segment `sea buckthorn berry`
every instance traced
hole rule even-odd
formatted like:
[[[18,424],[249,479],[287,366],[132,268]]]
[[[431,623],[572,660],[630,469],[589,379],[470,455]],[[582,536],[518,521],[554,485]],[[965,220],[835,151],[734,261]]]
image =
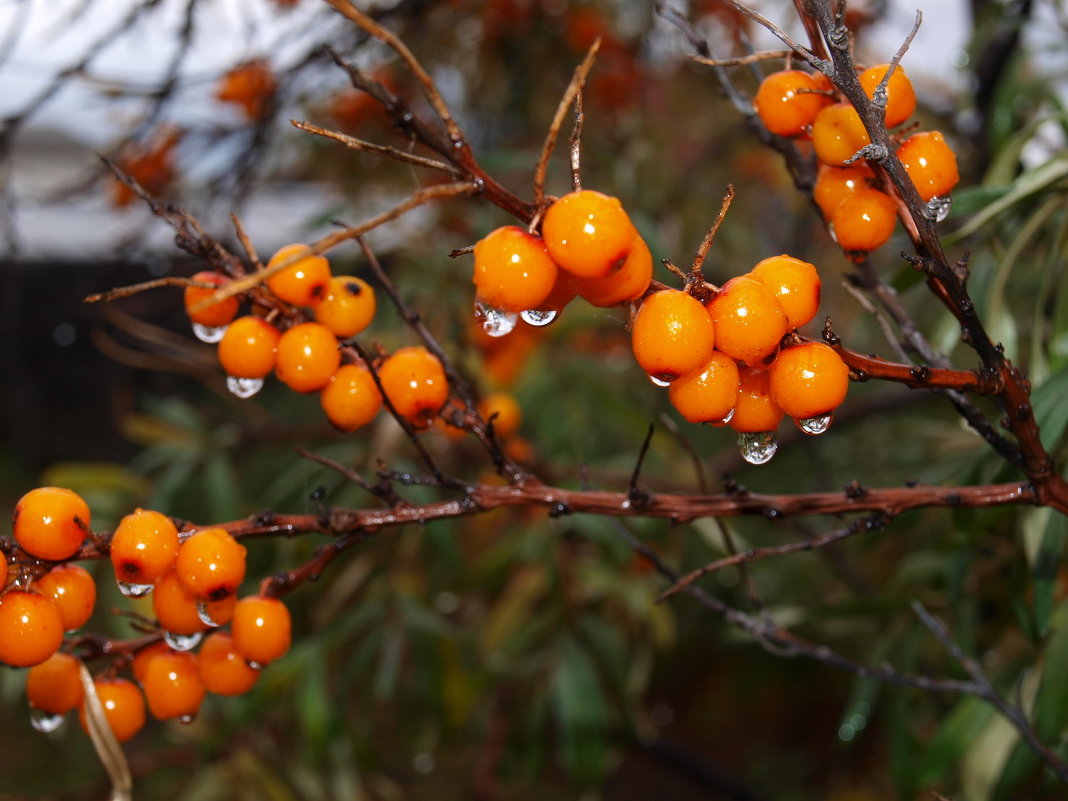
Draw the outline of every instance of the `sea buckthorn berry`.
[[[142,687],[149,710],[156,719],[163,720],[175,718],[190,719],[196,715],[206,694],[206,689],[200,677],[196,657],[187,651],[158,655],[146,665]]]
[[[230,633],[223,631],[216,631],[206,637],[198,652],[198,666],[202,682],[208,691],[218,695],[233,696],[247,693],[256,683],[262,672],[249,666],[245,658],[238,650]]]
[[[110,545],[110,558],[113,565],[117,581],[128,584],[143,585],[150,584],[173,567],[179,546],[179,537],[176,527],[170,518],[158,512],[140,508],[122,518],[113,533]]]
[[[875,189],[862,189],[855,192],[841,202],[831,218],[831,225],[835,240],[843,250],[868,252],[876,249],[889,240],[895,228],[897,207],[893,199],[885,193]]]
[[[912,85],[900,63],[895,69],[886,86],[887,98],[885,113],[885,124],[889,129],[906,121],[916,109],[916,96]],[[866,69],[859,77],[860,82],[869,98],[874,98],[874,93],[889,68],[889,64],[883,64]]]
[[[198,531],[181,544],[176,560],[174,573],[185,588],[199,599],[220,601],[234,594],[245,576],[246,562],[246,549],[228,532],[221,528],[209,528]]]
[[[739,370],[734,360],[715,349],[702,367],[675,380],[669,387],[669,397],[672,404],[690,423],[719,423],[729,416],[735,405],[739,383]]]
[[[56,565],[56,567],[34,582],[34,590],[54,601],[65,631],[72,631],[81,627],[91,616],[95,605],[96,595],[96,588],[94,580],[90,573],[78,565],[72,564]]]
[[[228,281],[227,277],[219,273],[211,271],[202,271],[193,275],[191,280],[212,285],[212,290],[189,285],[184,291],[184,306],[187,314],[191,321],[207,327],[218,327],[226,325],[234,319],[239,309],[238,297],[232,296],[199,309],[198,306],[212,296],[217,288],[224,286]]]
[[[361,364],[345,364],[340,367],[320,393],[320,403],[331,424],[342,431],[353,431],[371,422],[382,406],[381,394],[369,370]]]
[[[146,718],[144,697],[136,685],[127,679],[119,678],[106,679],[102,678],[94,681],[96,694],[103,708],[107,722],[118,742],[125,742],[137,734],[144,726]],[[79,709],[79,719],[83,729],[87,730],[85,704],[84,699]]]
[[[955,154],[938,131],[916,133],[906,139],[898,150],[897,154],[913,182],[922,200],[927,201],[934,197],[949,193],[960,180]]]
[[[830,413],[841,404],[846,395],[848,387],[848,368],[836,352],[829,346],[819,342],[808,342],[781,350],[769,369],[769,386],[772,400],[783,412],[796,420],[801,420],[818,417]]]
[[[604,277],[618,269],[628,254],[637,232],[618,199],[593,190],[579,190],[563,196],[548,208],[542,224],[542,234],[548,253],[559,266],[576,276],[588,278]]]
[[[260,120],[266,112],[269,100],[277,88],[277,82],[267,62],[260,60],[254,60],[234,67],[222,77],[216,88],[216,96],[220,101],[240,106],[250,121]]]
[[[0,661],[14,667],[26,667],[42,663],[58,650],[63,640],[63,623],[55,603],[50,599],[38,593],[12,589],[0,598]]]
[[[816,154],[820,161],[831,166],[840,167],[859,150],[870,143],[870,139],[856,110],[848,103],[837,103],[824,108],[817,114],[812,126],[812,141]]]
[[[789,329],[788,318],[774,291],[759,280],[746,276],[739,276],[726,282],[707,304],[709,312],[714,323],[716,348],[732,358],[750,364],[760,361],[775,352],[783,336]]]
[[[88,505],[80,496],[71,490],[57,487],[39,487],[26,493],[16,504],[13,519],[13,533],[16,540],[27,553],[37,558],[56,561],[68,558],[77,552],[84,539],[91,520]]]
[[[218,358],[225,372],[230,376],[253,379],[266,377],[275,367],[277,346],[280,336],[278,329],[261,318],[249,315],[241,317],[230,323],[218,345]]]
[[[832,102],[830,98],[820,93],[820,85],[811,74],[797,70],[783,70],[771,74],[764,78],[754,99],[754,109],[770,132],[780,136],[793,137],[801,135],[812,122],[820,109]]]
[[[310,306],[318,300],[326,296],[331,278],[331,272],[328,260],[323,255],[309,255],[304,258],[297,259],[293,264],[270,276],[265,280],[271,292],[283,301],[298,306]],[[280,249],[272,256],[267,265],[268,269],[302,253],[311,250],[304,244],[290,244]]]
[[[651,376],[659,381],[669,382],[702,366],[707,360],[715,344],[715,330],[709,312],[700,302],[684,291],[667,289],[652,294],[645,298],[633,321],[632,330],[632,348],[639,365]]]
[[[636,299],[642,296],[649,286],[653,272],[653,264],[651,252],[641,236],[635,235],[630,251],[622,265],[616,272],[602,278],[583,278],[575,277],[574,283],[579,295],[592,305],[601,308],[616,306]]]
[[[26,695],[31,707],[53,715],[62,715],[80,705],[83,697],[79,660],[68,654],[57,651],[45,661],[30,668],[26,677]]]
[[[492,421],[496,435],[502,440],[510,437],[518,431],[522,418],[522,410],[514,396],[505,392],[497,392],[487,396],[478,403],[477,408],[480,416],[489,423],[491,416],[496,415]]]
[[[340,338],[348,338],[360,333],[370,325],[376,313],[376,297],[373,288],[362,279],[352,276],[335,276],[329,281],[324,296],[316,302],[313,307],[317,321],[332,331],[334,335]]]
[[[175,653],[178,653],[168,645],[165,641],[161,639],[155,642],[138,650],[134,655],[131,662],[131,670],[135,678],[139,683],[143,684],[147,669],[149,663],[158,656]]]
[[[473,280],[478,298],[487,305],[507,311],[514,312],[537,308],[547,298],[555,283],[558,270],[542,239],[516,226],[504,226],[494,230],[474,246],[474,263]]]
[[[750,272],[751,277],[761,282],[773,292],[786,315],[789,328],[794,329],[801,327],[813,319],[819,307],[821,296],[821,282],[816,268],[811,263],[783,254],[762,260]]]
[[[284,383],[296,392],[308,393],[320,390],[327,384],[340,366],[341,356],[336,337],[326,326],[319,323],[309,322],[291,327],[283,333],[278,341],[276,359],[276,376]]]
[[[208,626],[201,618],[198,611],[198,598],[185,587],[173,571],[157,579],[152,594],[153,611],[161,628],[166,632],[185,637],[204,631]]]
[[[399,414],[418,430],[422,430],[430,426],[438,411],[448,398],[449,386],[444,370],[439,360],[423,346],[413,346],[399,349],[384,361],[377,372],[385,394]]]
[[[231,630],[236,648],[246,660],[262,666],[282,657],[288,652],[291,641],[291,621],[289,611],[283,602],[276,598],[261,596],[249,596],[239,600],[231,626]]]
[[[577,289],[574,282],[574,276],[565,270],[558,269],[553,286],[548,295],[542,302],[532,309],[525,310],[524,321],[531,320],[530,326],[546,325],[552,322],[559,314],[574,298],[577,294]],[[496,343],[509,339],[508,337],[492,338],[482,333],[486,340]],[[477,331],[482,332],[481,326]]]
[[[874,179],[874,171],[864,162],[858,162],[845,167],[833,167],[821,163],[813,189],[813,196],[825,219],[830,220],[838,205],[848,196],[859,189],[870,187],[869,179]]]
[[[774,431],[778,426],[784,414],[771,398],[769,381],[770,375],[767,370],[753,368],[743,365],[739,369],[740,383],[734,413],[728,425],[738,433],[756,433]]]

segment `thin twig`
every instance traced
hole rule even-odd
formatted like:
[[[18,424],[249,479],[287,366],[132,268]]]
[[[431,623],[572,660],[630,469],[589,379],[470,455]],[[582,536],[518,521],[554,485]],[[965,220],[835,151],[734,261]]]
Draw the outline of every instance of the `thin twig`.
[[[406,163],[438,170],[457,176],[462,174],[460,170],[449,163],[412,154],[390,146],[377,144],[333,130],[321,127],[305,121],[290,120],[291,124],[298,129],[339,142],[353,149],[385,156]]]

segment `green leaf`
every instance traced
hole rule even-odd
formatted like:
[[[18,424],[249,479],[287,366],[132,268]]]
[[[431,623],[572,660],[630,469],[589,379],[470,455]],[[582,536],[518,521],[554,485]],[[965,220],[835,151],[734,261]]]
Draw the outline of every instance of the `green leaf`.
[[[1034,587],[1034,609],[1035,625],[1039,636],[1046,636],[1049,632],[1053,609],[1055,586],[1066,534],[1068,530],[1068,520],[1065,516],[1054,512],[1050,514],[1032,567]]]
[[[916,784],[921,787],[933,785],[956,770],[964,755],[995,713],[992,706],[976,698],[966,698],[958,703],[941,724],[935,734],[919,753],[916,768]]]
[[[582,783],[594,783],[602,777],[607,764],[608,750],[607,734],[608,711],[595,668],[589,657],[571,637],[565,635],[560,642],[558,660],[552,675],[550,692],[553,712],[559,728],[560,757],[566,770]]]

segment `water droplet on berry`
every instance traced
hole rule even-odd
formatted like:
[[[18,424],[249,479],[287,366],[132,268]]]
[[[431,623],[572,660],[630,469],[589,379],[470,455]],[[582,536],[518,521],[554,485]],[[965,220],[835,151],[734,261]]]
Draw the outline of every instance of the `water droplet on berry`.
[[[239,398],[243,399],[252,397],[262,389],[265,381],[261,378],[244,378],[233,376],[227,376],[227,387],[230,392]]]
[[[227,326],[219,326],[213,327],[193,322],[192,327],[193,333],[200,341],[211,344],[218,343],[222,338],[225,333]]]
[[[832,241],[837,244],[838,240],[833,222],[829,222],[827,227],[828,233]]]
[[[207,603],[203,601],[198,601],[196,607],[198,616],[202,623],[210,627],[218,627],[220,624],[212,619],[210,615]]]
[[[186,714],[188,715],[183,715],[176,718],[177,722],[184,725],[188,725],[193,723],[196,718],[196,714]]]
[[[30,707],[30,722],[32,727],[38,731],[47,734],[55,731],[65,722],[65,715],[52,713],[39,709]]]
[[[810,435],[818,435],[823,433],[828,430],[832,420],[832,413],[827,414],[805,419],[797,420],[796,423],[799,429],[803,432]]]
[[[559,311],[552,309],[541,310],[533,309],[521,311],[519,316],[528,324],[532,326],[539,327],[546,326],[555,321],[559,316]]]
[[[926,203],[926,212],[927,216],[937,222],[942,222],[949,216],[952,205],[952,198],[947,195],[933,197]]]
[[[259,671],[263,670],[265,666],[262,664],[252,660],[246,660],[246,664],[247,664],[249,668]]]
[[[490,337],[500,337],[509,334],[515,327],[520,316],[514,312],[508,312],[485,304],[480,301],[475,301],[475,317],[484,332]]]
[[[121,594],[127,597],[136,598],[143,597],[151,592],[154,586],[153,584],[141,584],[118,581],[117,587]]]
[[[776,453],[778,446],[776,435],[774,431],[767,432],[743,433],[738,434],[738,447],[742,456],[748,463],[756,465],[763,464],[769,461]]]
[[[729,423],[733,418],[735,414],[735,408],[732,408],[725,417],[716,423],[716,425],[725,425]]]
[[[177,651],[187,651],[196,647],[202,639],[202,632],[198,632],[188,635],[182,635],[173,633],[168,631],[163,631],[163,638],[170,647]]]
[[[648,375],[650,382],[654,385],[660,387],[668,387],[671,382],[664,380],[652,375]]]

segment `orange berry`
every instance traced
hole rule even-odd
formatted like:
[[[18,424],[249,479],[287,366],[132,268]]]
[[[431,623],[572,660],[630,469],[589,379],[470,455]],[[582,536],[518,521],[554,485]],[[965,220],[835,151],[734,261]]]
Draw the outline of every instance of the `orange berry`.
[[[539,326],[538,319],[544,320],[539,325],[545,325],[554,321],[562,310],[573,300],[577,293],[574,277],[567,270],[557,269],[554,284],[547,297],[533,309],[528,309],[528,314],[524,316],[524,321],[535,319],[530,325]],[[497,343],[508,340],[508,336],[497,338],[488,337],[479,327],[478,331],[485,340]],[[513,329],[513,334],[523,326]],[[534,312],[536,317],[531,317],[530,312]]]
[[[555,283],[558,270],[542,239],[516,226],[504,226],[494,230],[474,246],[474,265],[473,278],[478,299],[492,307],[514,312],[537,308],[547,298]]]
[[[41,594],[53,600],[58,610],[64,631],[72,631],[84,625],[92,615],[96,598],[96,588],[94,580],[90,573],[78,565],[72,564],[63,564],[55,567],[46,574],[35,581],[34,588]]]
[[[224,286],[229,280],[225,275],[211,271],[202,271],[193,275],[192,279],[201,283],[211,284],[214,288],[208,289],[192,286],[186,287],[184,291],[184,306],[187,314],[192,322],[209,327],[218,327],[226,325],[233,320],[239,309],[239,299],[233,296],[209,305],[203,308],[197,309],[198,305],[212,296],[218,287]]]
[[[707,361],[715,343],[715,331],[709,312],[700,302],[684,291],[669,289],[653,293],[645,298],[633,321],[632,330],[632,347],[636,360],[649,375],[660,381],[671,381],[702,366]]]
[[[58,650],[63,640],[63,623],[55,603],[39,593],[16,590],[10,590],[0,598],[0,661],[15,667],[26,667],[42,663]]]
[[[716,348],[732,358],[751,364],[759,361],[774,353],[789,327],[787,316],[773,290],[760,281],[747,276],[738,276],[726,282],[708,303],[708,310],[714,323]]]
[[[580,190],[568,194],[553,203],[545,213],[542,225],[542,234],[548,253],[559,266],[576,276],[588,278],[604,277],[619,268],[627,256],[636,234],[634,227],[618,199],[593,190]]]
[[[916,96],[912,85],[900,63],[895,69],[886,86],[887,99],[885,111],[885,123],[888,128],[895,127],[908,119],[916,109]],[[874,98],[874,93],[889,68],[889,64],[882,64],[868,69],[861,73],[859,80],[869,98]]]
[[[153,610],[160,626],[164,631],[184,637],[196,634],[208,628],[198,613],[198,598],[185,587],[173,570],[156,580],[152,595]]]
[[[870,139],[856,110],[848,103],[843,102],[830,105],[820,110],[812,124],[812,141],[817,157],[826,164],[837,167],[844,166],[844,162],[866,145],[870,143]]]
[[[772,291],[786,315],[789,328],[796,329],[814,319],[819,306],[821,297],[821,284],[817,270],[812,264],[785,254],[761,260],[750,272],[750,276],[764,284]]]
[[[217,631],[212,633],[205,639],[198,652],[198,665],[202,682],[209,692],[219,695],[233,696],[246,693],[255,685],[261,672],[249,666],[245,658],[238,650],[230,633],[223,631]]]
[[[246,549],[228,532],[221,528],[209,528],[198,531],[182,543],[177,554],[174,573],[185,588],[199,599],[220,601],[234,594],[245,576],[246,562]]]
[[[39,487],[24,494],[15,506],[13,521],[13,534],[20,546],[30,555],[41,559],[57,561],[69,558],[78,551],[86,535],[86,531],[91,521],[89,508],[84,500],[72,490],[55,487]]]
[[[196,656],[187,652],[176,652],[158,655],[146,665],[142,687],[149,710],[154,717],[160,720],[175,718],[190,719],[195,716],[206,694],[206,689],[200,677]]]
[[[493,420],[493,424],[496,435],[502,440],[510,437],[518,431],[522,418],[522,410],[514,396],[505,392],[497,392],[487,396],[478,403],[477,409],[481,417],[488,422],[491,416],[496,414]]]
[[[720,423],[729,415],[735,404],[739,385],[739,370],[734,360],[717,350],[713,350],[710,357],[702,367],[675,380],[669,387],[669,397],[672,404],[690,423]]]
[[[865,162],[858,162],[845,167],[833,167],[821,163],[813,189],[813,196],[825,219],[830,220],[838,205],[848,196],[859,189],[870,187],[869,179],[874,179],[874,173]]]
[[[277,82],[268,64],[261,60],[254,60],[234,67],[219,80],[216,90],[216,97],[221,101],[240,106],[249,120],[254,121],[263,117],[268,107],[269,100],[277,88]]]
[[[922,200],[927,201],[934,197],[949,193],[959,181],[959,176],[955,154],[945,142],[941,133],[936,131],[916,133],[906,139],[898,150],[897,154],[913,182]]]
[[[740,383],[733,416],[728,424],[734,430],[739,433],[756,433],[774,431],[778,426],[784,414],[771,398],[769,382],[770,373],[763,369],[757,369],[742,365],[739,369]]]
[[[340,366],[341,356],[337,339],[330,329],[320,323],[308,322],[291,327],[282,334],[278,342],[275,369],[277,377],[294,391],[308,393],[320,390],[326,385]]]
[[[291,642],[291,621],[289,611],[283,602],[276,598],[261,596],[248,596],[238,601],[231,627],[234,644],[240,654],[247,660],[262,666],[282,657],[288,652]]]
[[[888,241],[895,228],[897,207],[893,199],[885,193],[875,189],[860,189],[842,201],[830,219],[834,237],[840,247],[846,251],[859,251],[868,252],[876,249]]]
[[[373,289],[365,280],[352,276],[336,276],[330,279],[324,294],[313,306],[317,321],[327,327],[339,338],[348,338],[360,333],[370,325],[376,313],[376,297]]]
[[[641,236],[635,235],[630,251],[622,265],[617,271],[607,276],[598,278],[574,278],[574,283],[579,295],[593,306],[605,308],[635,300],[643,295],[649,286],[653,272],[653,264],[651,252]]]
[[[340,367],[320,393],[320,403],[331,424],[343,431],[353,431],[371,422],[382,406],[381,394],[369,370],[363,364],[345,364]]]
[[[149,645],[139,649],[134,655],[131,661],[131,669],[135,679],[139,682],[143,684],[147,669],[149,663],[158,656],[175,653],[177,652],[167,644],[167,642],[161,639],[156,641]]]
[[[848,368],[834,350],[826,344],[815,342],[808,342],[782,350],[769,369],[769,386],[772,400],[787,415],[797,420],[809,419],[830,413],[841,404],[846,395],[848,387]]]
[[[378,375],[384,391],[398,413],[419,431],[428,428],[439,410],[448,398],[449,386],[444,370],[439,360],[423,346],[413,346],[398,349],[382,363],[378,370]]]
[[[141,692],[133,682],[123,678],[101,679],[94,680],[96,694],[104,710],[105,717],[114,735],[119,742],[124,742],[130,739],[142,729],[146,719],[144,698]],[[86,729],[85,705],[84,698],[79,710],[79,718],[82,728]]]
[[[309,255],[304,258],[298,259],[288,267],[268,277],[266,283],[271,292],[283,301],[298,306],[311,306],[318,300],[326,296],[331,278],[331,272],[328,260],[323,255]],[[290,244],[280,249],[272,256],[267,265],[268,269],[302,253],[311,250],[304,244]]]
[[[793,137],[801,135],[812,122],[820,109],[832,102],[830,98],[819,93],[820,85],[813,75],[799,70],[783,70],[771,74],[764,78],[754,99],[754,109],[770,132],[780,136]]]
[[[218,358],[225,372],[230,376],[253,379],[262,378],[269,374],[275,367],[276,351],[280,335],[279,330],[261,318],[254,316],[243,316],[233,321],[227,328],[218,346]]]
[[[62,715],[82,704],[83,694],[79,661],[68,653],[56,652],[46,660],[30,668],[26,677],[26,693],[30,706],[52,715]]]
[[[110,545],[110,556],[115,572],[117,581],[127,584],[140,585],[150,584],[173,567],[179,546],[179,537],[176,527],[170,518],[158,512],[138,508],[134,512],[123,517],[113,533]]]
[[[6,587],[9,570],[6,554],[0,551],[0,592]]]

